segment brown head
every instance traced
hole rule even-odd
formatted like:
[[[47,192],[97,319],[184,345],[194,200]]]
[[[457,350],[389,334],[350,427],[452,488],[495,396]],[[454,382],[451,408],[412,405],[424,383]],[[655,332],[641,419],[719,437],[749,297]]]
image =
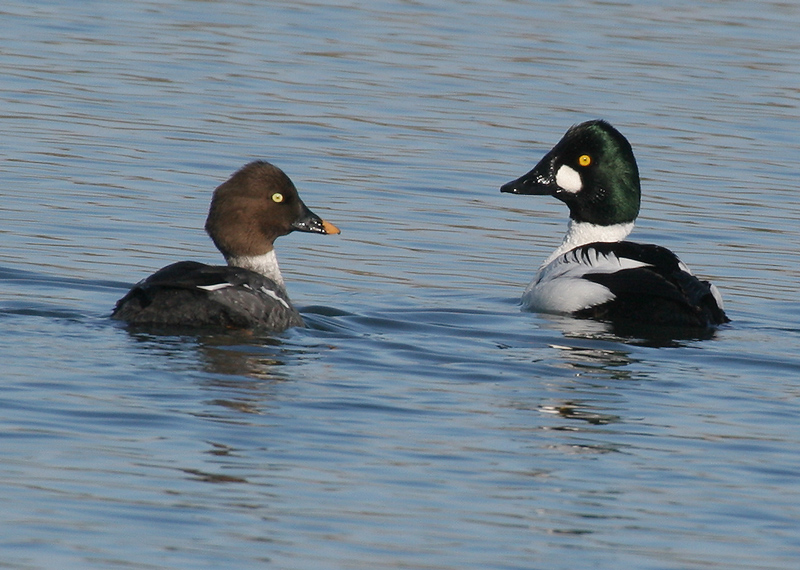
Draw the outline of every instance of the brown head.
[[[235,173],[215,190],[205,226],[207,232],[225,258],[263,255],[272,250],[274,240],[295,230],[323,234],[337,234],[341,232],[333,225],[324,221],[308,209],[299,196],[293,183],[282,170],[265,161],[256,161],[248,164]]]

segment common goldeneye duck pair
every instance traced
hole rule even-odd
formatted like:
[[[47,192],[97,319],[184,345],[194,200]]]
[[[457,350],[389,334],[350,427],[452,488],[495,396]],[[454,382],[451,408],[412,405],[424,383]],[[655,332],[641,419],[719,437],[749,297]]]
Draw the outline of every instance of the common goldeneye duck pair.
[[[257,161],[246,165],[214,191],[205,228],[216,246],[226,259],[228,266],[213,266],[191,261],[182,261],[163,268],[134,286],[116,305],[111,317],[136,325],[245,328],[259,328],[269,331],[281,331],[293,326],[303,326],[303,320],[288,298],[273,246],[275,239],[294,231],[322,234],[339,234],[340,230],[310,211],[300,198],[294,184],[282,170],[266,162]]]
[[[550,194],[567,203],[571,214],[566,238],[545,262],[521,298],[527,309],[614,321],[631,321],[645,324],[706,327],[728,322],[717,287],[697,279],[673,253],[662,247],[623,241],[631,231],[640,208],[640,183],[637,165],[628,141],[605,121],[592,121],[572,127],[558,144],[528,174],[503,186],[500,191],[521,194]],[[218,326],[236,328],[260,328],[277,332],[304,322],[289,300],[274,251],[274,240],[295,230],[323,234],[339,234],[339,230],[312,213],[301,200],[293,183],[280,169],[261,161],[246,165],[215,190],[205,228],[229,265],[213,266],[187,261],[169,265],[134,286],[117,304],[112,318],[140,325]]]
[[[529,310],[611,321],[682,327],[709,327],[728,322],[720,293],[712,283],[700,280],[668,249],[655,245],[624,241],[632,230],[640,208],[640,180],[637,165],[630,145],[623,135],[605,121],[597,120],[573,126],[530,172],[502,186],[500,191],[517,194],[551,195],[563,201],[569,207],[570,217],[567,233],[562,243],[545,261],[523,294],[522,303]]]

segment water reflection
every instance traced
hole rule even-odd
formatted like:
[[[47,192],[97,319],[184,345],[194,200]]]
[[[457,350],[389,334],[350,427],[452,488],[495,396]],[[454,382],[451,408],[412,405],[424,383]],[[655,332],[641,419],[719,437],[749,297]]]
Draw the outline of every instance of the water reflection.
[[[169,361],[193,361],[194,367],[211,374],[234,377],[242,377],[257,380],[282,380],[286,378],[279,369],[286,364],[285,346],[284,340],[279,337],[262,334],[253,331],[241,330],[202,332],[196,330],[169,328],[161,329],[150,327],[146,329],[131,327],[121,324],[133,341],[140,344],[148,354],[160,356]],[[301,349],[294,347],[291,351],[296,352]]]
[[[579,319],[567,316],[543,314],[541,318],[545,328],[559,331],[567,338],[604,341],[659,348],[677,348],[686,346],[691,342],[703,340],[711,340],[716,338],[717,328],[657,327],[636,323],[609,323],[585,319]],[[733,325],[724,325],[720,328],[728,328]]]
[[[244,339],[238,334],[233,336],[216,335],[200,339],[198,346],[198,361],[205,371],[209,373],[243,377],[259,380],[268,380],[285,379],[285,375],[279,369],[286,364],[286,356],[282,353],[283,343],[281,339],[256,335],[249,338]],[[244,344],[243,340],[249,341]]]
[[[597,347],[569,346],[551,345],[552,348],[559,351],[560,366],[571,370],[580,376],[601,377],[610,381],[628,380],[632,378],[630,371],[626,369],[634,360],[629,353],[623,350]]]

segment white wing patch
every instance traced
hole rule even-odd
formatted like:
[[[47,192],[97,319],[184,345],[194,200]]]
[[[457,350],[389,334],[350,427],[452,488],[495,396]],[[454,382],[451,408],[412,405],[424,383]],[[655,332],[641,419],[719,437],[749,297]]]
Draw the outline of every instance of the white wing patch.
[[[285,308],[290,309],[290,305],[273,291],[263,286],[258,288],[260,292],[277,301],[285,307]],[[202,289],[211,292],[219,291],[231,287],[235,287],[235,285],[228,282],[202,286],[197,286],[198,289]],[[253,291],[255,290],[248,284],[244,283],[240,287]]]
[[[285,308],[289,309],[290,308],[287,302],[281,298],[273,291],[262,286],[260,287],[260,291],[270,297],[282,304]]]
[[[227,288],[233,286],[233,284],[228,282],[221,283],[203,286],[199,285],[197,287],[198,289],[202,289],[211,292],[216,291]]]
[[[623,257],[619,257],[613,253],[604,254],[591,247],[580,247],[567,252],[559,256],[542,268],[523,294],[522,300],[524,307],[535,311],[557,313],[571,313],[613,300],[615,295],[606,287],[583,278],[586,274],[609,273],[645,266],[649,264]]]

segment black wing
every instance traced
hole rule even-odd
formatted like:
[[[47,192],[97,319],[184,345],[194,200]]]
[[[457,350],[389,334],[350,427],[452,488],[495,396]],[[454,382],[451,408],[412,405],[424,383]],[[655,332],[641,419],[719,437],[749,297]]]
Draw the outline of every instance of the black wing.
[[[168,325],[172,326],[246,328],[258,327],[278,331],[294,326],[303,326],[303,320],[291,303],[283,287],[262,275],[245,269],[227,266],[212,266],[190,261],[184,261],[167,266],[134,286],[117,304],[112,314],[112,318],[139,325]]]
[[[610,273],[586,273],[583,278],[607,287],[615,296],[614,300],[578,312],[576,316],[613,320],[627,320],[662,325],[688,327],[706,327],[730,322],[714,296],[710,282],[700,280],[685,270],[679,259],[669,250],[660,246],[630,242],[594,243],[578,249],[591,248],[602,254],[631,259],[647,265]]]

